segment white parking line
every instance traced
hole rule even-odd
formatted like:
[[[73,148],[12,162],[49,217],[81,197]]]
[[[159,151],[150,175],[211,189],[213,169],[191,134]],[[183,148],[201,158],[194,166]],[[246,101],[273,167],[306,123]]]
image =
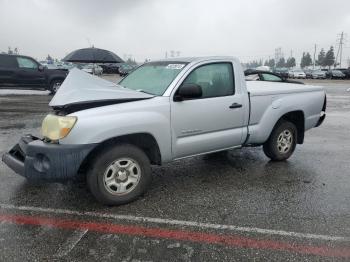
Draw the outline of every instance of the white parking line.
[[[63,209],[46,208],[30,206],[17,206],[9,204],[0,204],[0,208],[3,209],[38,212],[47,213],[60,214],[80,216],[88,216],[100,218],[108,218],[132,222],[138,222],[171,225],[193,227],[204,229],[208,229],[225,230],[236,232],[255,233],[269,235],[274,235],[310,239],[322,240],[331,241],[343,241],[348,242],[350,241],[350,237],[341,236],[321,235],[317,234],[303,233],[293,232],[281,230],[265,229],[253,227],[243,227],[239,226],[218,224],[206,223],[191,221],[147,217],[143,217],[127,215],[110,214],[106,213],[92,212],[83,212],[71,210]]]
[[[11,89],[0,89],[0,96],[17,95],[49,95],[50,92],[45,90],[46,91],[36,90],[29,90]]]
[[[64,243],[64,244],[60,246],[55,256],[58,257],[62,257],[67,255],[72,250],[88,231],[89,230],[82,230],[84,231],[78,230],[74,231],[73,232],[67,239]]]

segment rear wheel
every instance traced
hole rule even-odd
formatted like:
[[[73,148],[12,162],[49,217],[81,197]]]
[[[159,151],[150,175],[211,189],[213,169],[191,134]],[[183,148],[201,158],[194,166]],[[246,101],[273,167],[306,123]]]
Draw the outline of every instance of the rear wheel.
[[[277,123],[272,132],[269,138],[263,146],[263,150],[265,154],[269,158],[274,161],[282,161],[288,159],[293,153],[295,149],[297,140],[297,130],[296,126],[292,123],[287,121],[282,120]]]
[[[87,183],[91,192],[99,202],[108,205],[118,205],[128,203],[134,200],[144,193],[151,181],[151,171],[149,159],[143,151],[135,146],[127,144],[122,144],[105,150],[98,155],[93,162],[91,167],[87,175]]]

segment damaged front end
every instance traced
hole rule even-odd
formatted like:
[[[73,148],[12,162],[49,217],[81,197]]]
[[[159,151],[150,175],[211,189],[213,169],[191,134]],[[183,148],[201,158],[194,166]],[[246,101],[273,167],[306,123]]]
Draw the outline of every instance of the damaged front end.
[[[42,139],[31,135],[27,135],[21,138],[17,144],[10,150],[1,157],[5,164],[18,174],[25,177],[30,180],[38,180],[42,181],[59,182],[75,179],[82,164],[89,154],[98,144],[60,144],[60,140],[69,134],[70,130],[79,122],[78,118],[72,113],[92,108],[152,98],[154,96],[133,90],[127,89],[119,86],[115,84],[88,74],[77,69],[73,69],[49,104],[54,110],[53,114],[50,114],[44,119],[42,127]]]
[[[73,145],[68,145],[48,143],[36,137],[29,135],[27,135],[22,137],[18,143],[7,153],[2,156],[2,161],[18,174],[25,177],[30,180],[35,180],[55,182],[70,180],[74,179],[76,177],[81,164],[88,154],[97,144]]]

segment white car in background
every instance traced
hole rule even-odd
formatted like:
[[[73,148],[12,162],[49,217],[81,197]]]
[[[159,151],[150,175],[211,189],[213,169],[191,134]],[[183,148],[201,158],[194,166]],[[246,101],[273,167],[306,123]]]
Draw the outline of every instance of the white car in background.
[[[288,73],[288,74],[290,78],[295,78],[306,79],[306,75],[304,71],[300,69],[294,69],[292,70]]]
[[[82,70],[90,74],[98,75],[102,75],[103,71],[102,67],[98,66],[100,65],[94,64],[86,64],[88,65],[84,65],[81,70]]]

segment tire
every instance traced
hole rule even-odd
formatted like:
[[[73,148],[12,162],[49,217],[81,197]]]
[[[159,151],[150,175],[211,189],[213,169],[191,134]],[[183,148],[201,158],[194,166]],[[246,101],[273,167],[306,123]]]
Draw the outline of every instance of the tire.
[[[146,191],[151,181],[151,173],[150,162],[146,154],[136,146],[128,144],[117,144],[100,152],[92,162],[87,174],[87,180],[88,188],[97,200],[102,203],[108,205],[119,205],[128,203],[135,200]],[[125,163],[129,160],[131,163],[127,164]]]
[[[58,79],[56,80],[52,80],[50,83],[50,89],[49,87],[50,94],[54,94],[53,95],[56,93],[63,82],[63,80]]]
[[[283,161],[288,159],[293,153],[295,149],[297,141],[297,130],[296,126],[292,123],[284,120],[282,120],[277,123],[272,132],[268,140],[264,143],[263,148],[265,155],[274,161]]]

